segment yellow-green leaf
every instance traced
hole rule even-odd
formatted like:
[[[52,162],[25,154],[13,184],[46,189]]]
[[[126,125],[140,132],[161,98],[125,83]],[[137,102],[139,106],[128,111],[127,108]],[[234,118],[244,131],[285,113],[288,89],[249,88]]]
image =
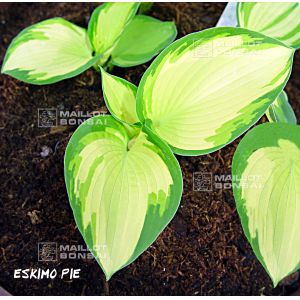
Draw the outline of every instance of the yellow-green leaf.
[[[234,196],[244,231],[256,256],[270,276],[275,287],[281,279],[282,279],[300,268],[300,237],[299,233],[300,217],[300,126],[280,123],[265,123],[254,128],[242,139],[234,155],[232,167]]]
[[[105,101],[108,108],[112,115],[119,120],[131,124],[138,123],[139,121],[136,112],[136,97],[137,87],[133,84],[123,79],[109,74],[102,69],[101,68],[102,80],[102,88]]]
[[[163,51],[153,62],[143,76],[137,92],[137,112],[139,119],[152,129],[159,136],[169,144],[175,153],[185,155],[196,155],[209,153],[223,147],[235,139],[250,127],[257,122],[284,87],[290,75],[294,50],[278,41],[255,32],[240,28],[219,27],[188,35],[176,41]]]
[[[182,177],[180,167],[170,148],[150,131],[146,128],[139,129],[119,122],[111,116],[97,116],[86,121],[75,131],[67,147],[64,161],[65,167],[65,179],[69,198],[78,227],[88,247],[93,254],[105,273],[107,280],[117,271],[129,264],[151,245],[173,217],[178,207],[182,192]]]
[[[34,84],[49,84],[78,75],[90,67],[96,62],[97,58],[92,56],[93,51],[89,42],[86,30],[71,23],[61,18],[49,19],[33,25],[20,32],[13,40],[6,53],[1,71],[20,80]]]

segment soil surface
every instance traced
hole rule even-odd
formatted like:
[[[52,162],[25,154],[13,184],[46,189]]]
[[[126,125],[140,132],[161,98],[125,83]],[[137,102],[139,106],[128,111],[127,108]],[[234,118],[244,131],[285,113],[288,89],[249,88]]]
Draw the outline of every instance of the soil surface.
[[[180,207],[174,219],[153,245],[132,264],[119,272],[107,283],[98,264],[82,248],[78,258],[73,258],[76,253],[72,251],[67,259],[60,257],[55,261],[55,247],[70,245],[85,246],[84,242],[77,228],[68,202],[63,173],[63,158],[66,145],[76,126],[61,126],[50,128],[38,128],[38,108],[55,108],[62,111],[107,112],[102,95],[100,77],[94,70],[89,70],[79,76],[53,85],[37,86],[26,84],[7,76],[0,75],[0,173],[1,191],[0,214],[0,285],[13,295],[262,295],[280,295],[293,293],[300,285],[297,275],[274,289],[268,276],[254,255],[243,233],[236,210],[231,189],[226,187],[208,192],[194,191],[199,188],[196,180],[193,188],[193,172],[204,172],[220,175],[230,175],[232,157],[238,141],[210,155],[195,157],[178,157],[184,176],[184,192]],[[62,17],[86,28],[91,13],[98,3],[42,3],[38,4],[14,3],[0,9],[0,54],[1,64],[6,49],[14,36],[23,28],[47,18]],[[180,36],[214,26],[225,7],[225,3],[155,3],[149,14],[163,20],[175,20]],[[58,272],[65,268],[81,269],[80,279],[14,279],[14,269],[56,268]],[[286,89],[292,105],[300,120],[300,57],[298,52],[295,57],[293,73]],[[137,84],[149,63],[134,68],[124,69],[115,68],[113,73]],[[47,241],[53,244],[39,244]]]

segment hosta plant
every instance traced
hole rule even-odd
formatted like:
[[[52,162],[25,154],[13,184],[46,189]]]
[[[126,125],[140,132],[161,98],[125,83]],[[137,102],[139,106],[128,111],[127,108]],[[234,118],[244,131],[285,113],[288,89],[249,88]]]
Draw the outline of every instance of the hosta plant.
[[[25,82],[38,85],[54,83],[77,75],[93,66],[97,69],[101,66],[112,66],[129,67],[144,63],[151,59],[174,40],[177,34],[174,22],[163,22],[149,16],[136,15],[140,3],[124,3],[105,3],[95,9],[89,22],[87,30],[67,21],[61,18],[55,18],[46,20],[33,25],[20,32],[12,41],[6,53],[2,68],[2,72]]]
[[[225,27],[210,29],[188,35],[175,42],[164,50],[153,62],[143,76],[138,87],[125,80],[109,74],[102,69],[102,88],[105,101],[112,116],[98,116],[88,120],[75,131],[67,147],[65,157],[65,180],[70,201],[78,227],[88,245],[108,279],[117,271],[131,263],[151,244],[170,221],[175,213],[179,204],[182,192],[182,175],[174,154],[193,155],[210,153],[225,146],[251,127],[265,112],[283,89],[290,75],[294,49],[273,38],[246,29]]]

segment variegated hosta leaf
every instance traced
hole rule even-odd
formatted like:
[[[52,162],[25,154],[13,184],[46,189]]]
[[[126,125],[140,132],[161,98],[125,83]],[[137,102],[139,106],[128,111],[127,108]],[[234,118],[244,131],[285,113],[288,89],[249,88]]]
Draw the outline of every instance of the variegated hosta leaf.
[[[293,109],[289,103],[287,95],[284,91],[282,91],[277,98],[269,107],[266,113],[266,115],[269,121],[272,122],[286,123],[293,124],[297,124],[297,122],[295,114],[293,110]]]
[[[101,68],[102,82],[102,88],[105,101],[108,108],[111,114],[120,121],[132,124],[139,122],[136,112],[136,97],[137,87],[133,84],[121,78],[111,75],[102,69]]]
[[[182,177],[180,168],[178,163],[168,146],[148,130],[144,132],[138,128],[120,123],[111,116],[97,116],[86,121],[74,133],[67,147],[65,157],[65,180],[70,201],[77,225],[84,238],[87,245],[99,263],[108,279],[117,271],[135,260],[157,237],[174,216],[180,202],[182,191]]]
[[[97,58],[92,56],[93,51],[89,43],[86,30],[71,23],[61,18],[49,19],[33,25],[20,32],[14,39],[7,50],[2,67],[2,72],[23,81],[34,84],[47,84],[52,83],[78,75],[90,67],[96,62]]]
[[[242,2],[238,4],[238,11],[237,9],[239,27],[242,27],[260,32],[266,35],[277,39],[292,47],[296,48],[300,48],[300,3],[296,2],[276,2]]]
[[[237,148],[233,160],[232,168],[233,180],[233,189],[238,211],[244,231],[257,257],[272,279],[274,286],[283,278],[300,268],[300,236],[299,232],[300,222],[300,126],[278,123],[265,123],[254,128],[245,136]]]
[[[101,65],[107,60],[125,28],[137,12],[140,3],[128,2],[113,2],[103,4],[94,10],[88,25],[88,34],[93,46],[96,53],[102,55],[100,62]]]
[[[283,88],[290,75],[294,50],[278,41],[255,32],[240,28],[219,27],[188,35],[177,41],[164,50],[154,61],[143,76],[137,92],[137,113],[140,120],[150,126],[154,132],[168,143],[176,154],[191,155],[196,155],[209,153],[221,148],[235,139],[255,123],[261,117]]]
[[[158,53],[172,42],[173,42],[177,34],[177,30],[175,24],[172,22],[164,22],[148,16],[139,15],[134,17],[128,26],[127,26],[112,53],[112,64],[122,67],[128,67],[138,65],[148,61],[158,54]]]

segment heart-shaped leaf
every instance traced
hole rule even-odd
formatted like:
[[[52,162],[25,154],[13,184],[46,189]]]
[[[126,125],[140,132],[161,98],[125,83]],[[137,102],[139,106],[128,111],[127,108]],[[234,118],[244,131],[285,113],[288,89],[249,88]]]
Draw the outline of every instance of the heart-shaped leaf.
[[[147,124],[154,132],[168,143],[176,154],[195,155],[210,153],[230,143],[251,126],[262,116],[284,87],[290,75],[294,50],[276,40],[246,29],[225,27],[219,27],[188,35],[176,41],[162,52],[154,61],[145,73],[138,88],[137,99],[137,112],[139,119]]]
[[[300,268],[300,237],[299,233],[300,219],[300,126],[280,123],[265,123],[254,128],[242,139],[234,155],[232,167],[234,195],[244,231],[257,257],[272,279],[274,286],[283,278]]]
[[[292,47],[296,48],[300,48],[300,3],[296,2],[240,2],[238,4],[237,11],[238,23],[240,27],[242,27],[260,32],[266,35],[277,39]]]
[[[52,83],[75,76],[81,73],[92,66],[99,58],[91,56],[93,51],[88,39],[86,30],[71,23],[61,18],[55,18],[46,20],[31,26],[23,30],[14,38],[7,51],[4,60],[1,72],[9,75],[25,82],[39,85]]]
[[[182,176],[178,162],[167,145],[146,128],[145,130],[120,123],[111,116],[97,116],[86,121],[74,133],[67,147],[65,157],[65,180],[70,201],[78,227],[87,245],[97,260],[108,279],[117,271],[135,260],[157,237],[174,216],[180,202],[182,191]]]

